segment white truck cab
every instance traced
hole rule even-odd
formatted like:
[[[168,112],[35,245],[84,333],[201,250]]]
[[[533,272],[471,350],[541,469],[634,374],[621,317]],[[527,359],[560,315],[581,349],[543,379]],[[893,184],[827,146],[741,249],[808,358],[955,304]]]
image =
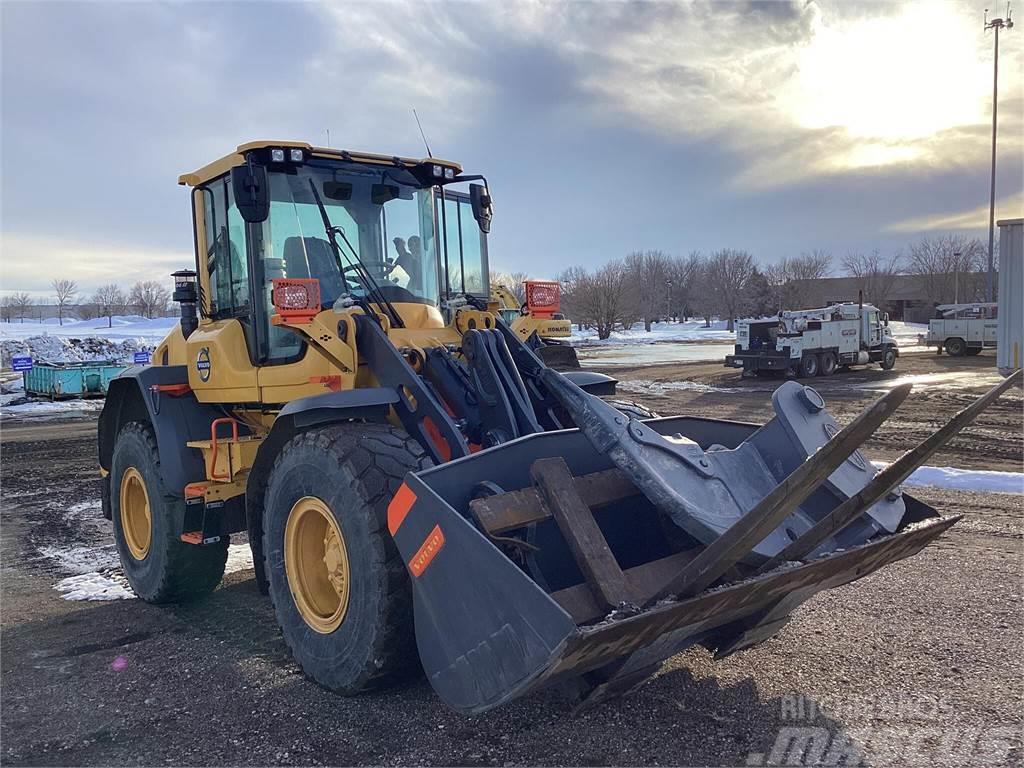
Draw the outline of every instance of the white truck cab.
[[[886,371],[894,366],[898,355],[896,343],[888,328],[888,316],[872,305],[853,303],[840,303],[821,308],[779,312],[778,317],[738,321],[736,328],[736,346],[734,354],[727,356],[725,362],[726,367],[742,368],[745,374],[754,375],[767,371],[784,372],[804,377],[833,374],[837,368],[878,363]]]

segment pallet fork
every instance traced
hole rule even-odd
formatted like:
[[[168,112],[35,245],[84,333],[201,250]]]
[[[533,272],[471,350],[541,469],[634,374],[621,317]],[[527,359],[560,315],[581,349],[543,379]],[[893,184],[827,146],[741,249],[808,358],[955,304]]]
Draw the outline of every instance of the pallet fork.
[[[628,690],[651,675],[664,659],[696,643],[705,644],[721,657],[765,640],[783,627],[794,609],[819,591],[842,585],[918,552],[956,522],[901,491],[898,484],[1021,377],[1019,370],[886,469],[877,473],[857,449],[909,395],[910,385],[894,387],[842,430],[837,427],[817,392],[790,381],[772,397],[777,417],[764,426],[690,418],[632,420],[557,375],[538,370],[538,377],[580,428],[531,434],[445,465],[409,475],[389,507],[388,526],[412,574],[417,642],[425,670],[436,691],[454,709],[482,712],[549,683],[582,675],[589,684],[588,704]]]

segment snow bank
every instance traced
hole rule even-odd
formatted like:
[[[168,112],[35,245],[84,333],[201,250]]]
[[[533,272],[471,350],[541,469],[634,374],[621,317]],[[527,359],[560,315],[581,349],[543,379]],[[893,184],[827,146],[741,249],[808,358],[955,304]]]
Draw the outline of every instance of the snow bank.
[[[59,401],[37,400],[32,400],[25,402],[16,402],[23,399],[23,395],[0,395],[0,415],[6,418],[24,419],[31,418],[55,418],[72,416],[101,411],[104,403],[104,399],[80,399]]]
[[[982,470],[972,470],[947,467],[938,467],[924,466],[915,471],[903,484],[914,486],[927,486],[944,489],[999,493],[1024,494],[1024,473]],[[880,470],[888,466],[888,463],[876,461],[872,463]]]
[[[599,340],[595,330],[573,330],[569,342],[575,346],[620,345],[672,342],[679,343],[709,341],[723,341],[735,343],[735,333],[727,330],[727,321],[721,320],[712,321],[711,327],[705,327],[703,320],[692,320],[685,322],[662,322],[654,323],[650,332],[646,332],[642,323],[635,324],[628,330],[614,331],[607,340]],[[900,348],[918,347],[918,334],[927,332],[927,324],[907,323],[900,321],[890,321],[889,329]]]
[[[107,327],[107,318],[84,321],[66,322],[61,326],[54,321],[39,323],[0,323],[0,366],[9,367],[11,356],[30,355],[38,361],[55,363],[100,360],[131,361],[133,352],[156,347],[179,320],[173,317],[149,319],[137,316],[114,317],[112,327]]]
[[[575,346],[602,345],[619,345],[664,342],[685,342],[734,340],[734,333],[726,330],[726,321],[714,321],[708,329],[702,320],[693,320],[686,322],[662,322],[654,323],[650,332],[646,332],[642,323],[635,324],[630,330],[614,331],[608,339],[598,340],[596,331],[588,329],[580,331],[574,329],[569,341]]]

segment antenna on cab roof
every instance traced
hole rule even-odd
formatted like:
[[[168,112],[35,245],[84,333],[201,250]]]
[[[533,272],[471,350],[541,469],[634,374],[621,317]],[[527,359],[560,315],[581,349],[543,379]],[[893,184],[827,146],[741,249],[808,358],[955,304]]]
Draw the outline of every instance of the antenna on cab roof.
[[[429,145],[418,116],[417,112],[415,108],[413,108],[412,111],[427,152],[428,157],[432,159],[433,157]]]

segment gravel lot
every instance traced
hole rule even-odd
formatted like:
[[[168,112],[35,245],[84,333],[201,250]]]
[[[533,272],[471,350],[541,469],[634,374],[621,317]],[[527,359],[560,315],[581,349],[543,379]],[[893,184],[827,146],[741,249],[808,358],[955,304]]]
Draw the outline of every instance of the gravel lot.
[[[213,764],[648,765],[763,765],[779,759],[779,736],[809,734],[825,747],[858,751],[868,765],[1023,763],[1024,662],[1021,557],[1024,538],[1021,496],[916,489],[916,495],[943,512],[967,515],[942,539],[919,555],[842,589],[814,597],[778,636],[760,646],[715,663],[703,649],[672,658],[657,678],[629,696],[577,714],[563,694],[549,690],[482,717],[464,717],[446,710],[423,680],[395,690],[348,699],[329,694],[301,676],[280,639],[269,602],[258,595],[250,570],[231,574],[210,598],[192,605],[152,607],[135,600],[68,602],[52,586],[69,572],[45,554],[51,547],[98,549],[111,544],[109,525],[97,515],[70,513],[99,498],[93,420],[4,423],[2,435],[0,674],[0,759],[7,765]],[[769,382],[740,380],[734,373],[699,364],[615,372],[634,382],[688,380],[744,390],[733,398],[716,391],[652,391],[645,383],[630,395],[666,413],[678,410],[752,420],[766,418]],[[1020,390],[933,464],[1021,470]],[[924,387],[903,406],[904,422],[884,430],[868,451],[872,458],[892,458],[941,421],[943,408],[961,407],[984,382],[961,383],[952,388]],[[878,393],[853,387],[856,377],[876,381],[946,370],[944,358],[906,356],[891,375],[852,372],[819,382],[831,408],[846,418]]]

